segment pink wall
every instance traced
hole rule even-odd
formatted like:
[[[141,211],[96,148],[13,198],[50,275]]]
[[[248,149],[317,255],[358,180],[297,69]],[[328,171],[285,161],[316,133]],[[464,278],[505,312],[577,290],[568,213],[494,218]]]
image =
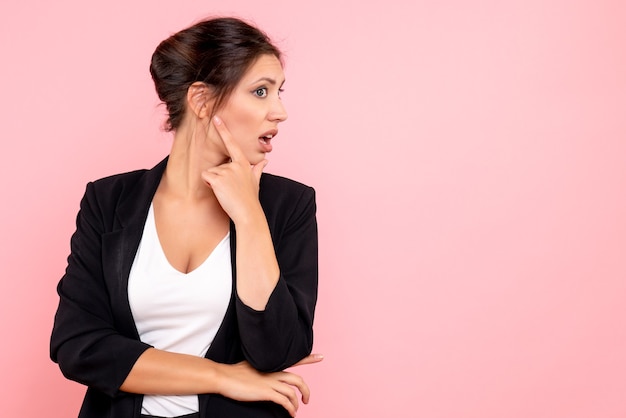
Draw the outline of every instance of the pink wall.
[[[0,112],[4,150],[0,173],[2,183],[0,321],[2,326],[0,402],[3,417],[76,417],[83,388],[66,380],[48,359],[47,344],[57,299],[54,288],[64,268],[77,207],[86,181],[123,170],[151,166],[168,152],[169,138],[158,130],[162,117],[147,71],[150,54],[160,39],[210,13],[232,13],[253,19],[275,37],[287,53],[286,103],[291,115],[276,143],[268,170],[315,185],[319,202],[321,288],[316,327],[316,351],[327,354],[323,364],[300,369],[313,388],[312,403],[301,410],[300,417],[564,418],[626,417],[626,47],[626,4],[620,0],[558,1],[422,1],[316,2],[225,0],[211,2],[175,1],[54,2],[25,0],[0,4]]]

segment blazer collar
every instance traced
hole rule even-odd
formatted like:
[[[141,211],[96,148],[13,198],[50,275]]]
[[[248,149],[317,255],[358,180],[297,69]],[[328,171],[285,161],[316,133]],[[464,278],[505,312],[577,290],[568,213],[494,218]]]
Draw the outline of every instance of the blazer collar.
[[[119,204],[116,213],[118,221],[122,228],[137,223],[144,223],[150,205],[167,165],[168,157],[166,157],[152,169],[145,171],[139,179],[125,195]]]

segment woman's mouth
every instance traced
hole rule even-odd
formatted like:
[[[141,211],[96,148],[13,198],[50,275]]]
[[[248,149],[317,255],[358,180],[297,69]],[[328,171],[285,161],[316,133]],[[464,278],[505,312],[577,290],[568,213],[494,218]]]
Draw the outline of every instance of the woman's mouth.
[[[266,135],[259,138],[260,142],[265,145],[268,145],[271,140],[272,139],[274,135],[270,134],[268,135]]]
[[[259,137],[259,141],[261,145],[262,152],[267,153],[271,152],[272,148],[271,141],[274,136],[273,134],[270,134]]]
[[[279,132],[275,129],[266,132],[258,138],[261,145],[262,151],[265,153],[271,152],[272,148],[271,141],[277,134]]]

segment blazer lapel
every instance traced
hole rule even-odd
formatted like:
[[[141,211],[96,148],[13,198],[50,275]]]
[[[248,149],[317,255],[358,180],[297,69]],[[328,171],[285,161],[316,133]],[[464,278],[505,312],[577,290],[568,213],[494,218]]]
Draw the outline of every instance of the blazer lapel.
[[[239,342],[239,333],[236,316],[236,252],[236,231],[234,223],[230,220],[230,244],[232,284],[231,298],[223,319],[211,345],[205,356],[207,358],[220,362],[227,363],[231,363],[239,359],[243,358]]]
[[[124,190],[120,196],[115,214],[113,230],[103,235],[102,242],[104,275],[109,291],[113,314],[123,334],[138,338],[128,299],[128,281],[130,272],[142,235],[145,222],[149,208],[166,166],[167,162],[167,157],[152,169],[147,171],[133,184],[123,185],[129,187],[128,191]]]

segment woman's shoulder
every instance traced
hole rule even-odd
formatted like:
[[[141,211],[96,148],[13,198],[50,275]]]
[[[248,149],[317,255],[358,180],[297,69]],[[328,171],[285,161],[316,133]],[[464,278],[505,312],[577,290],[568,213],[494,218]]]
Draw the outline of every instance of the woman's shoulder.
[[[157,184],[164,170],[166,161],[165,159],[151,169],[139,169],[131,171],[114,174],[90,182],[90,184],[99,195],[115,195],[117,194],[122,195],[136,191],[138,187],[142,188],[148,186],[150,189],[156,181]]]
[[[287,213],[310,213],[314,214],[316,209],[315,196],[315,191],[312,187],[288,178],[265,173],[261,176],[259,197],[260,201],[269,220],[274,217],[279,217],[283,216]]]
[[[136,170],[109,175],[92,181],[95,187],[100,188],[107,188],[114,187],[117,185],[122,185],[133,184],[140,180],[148,171],[147,169],[138,169]]]
[[[315,191],[312,187],[292,179],[267,173],[263,173],[260,180],[260,197],[261,201],[266,200],[278,200],[295,201],[303,198],[306,200],[315,200]]]
[[[315,192],[312,187],[292,179],[268,173],[263,173],[261,177],[260,184],[261,190],[268,189],[274,192],[292,193]]]
[[[124,196],[131,194],[132,192],[145,176],[148,171],[149,170],[142,169],[111,175],[91,181],[87,186],[87,195],[92,194],[98,201],[107,200],[118,200]]]

